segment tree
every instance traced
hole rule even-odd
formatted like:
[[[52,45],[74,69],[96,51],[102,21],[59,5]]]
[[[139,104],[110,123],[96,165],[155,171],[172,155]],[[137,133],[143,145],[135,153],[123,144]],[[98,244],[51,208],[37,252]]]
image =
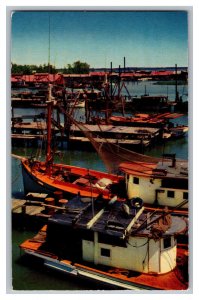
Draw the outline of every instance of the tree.
[[[48,65],[44,64],[42,65],[40,64],[39,66],[35,65],[18,65],[14,63],[12,63],[11,72],[12,74],[16,74],[29,75],[34,73],[32,72],[41,73],[47,73],[54,74],[58,71],[52,65]]]
[[[90,64],[89,66],[86,62],[77,61],[72,64],[73,65],[69,64],[67,65],[68,69],[67,67],[67,73],[70,74],[74,73],[79,74],[84,74],[89,73]]]
[[[53,74],[57,73],[57,69],[54,66],[46,64],[41,65],[17,65],[16,63],[12,63],[11,72],[12,74],[16,74],[27,75],[35,73],[48,73]],[[72,64],[68,64],[66,68],[65,66],[63,69],[63,73],[70,74],[75,73],[80,74],[84,74],[89,73],[89,71],[90,65],[85,62],[77,61]]]

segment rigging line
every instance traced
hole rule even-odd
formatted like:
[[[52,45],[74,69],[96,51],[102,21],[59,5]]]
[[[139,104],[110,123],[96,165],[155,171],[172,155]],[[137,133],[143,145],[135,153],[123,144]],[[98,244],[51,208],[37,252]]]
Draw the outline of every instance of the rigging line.
[[[124,82],[124,87],[129,97],[131,97],[131,96],[127,88],[125,83]]]
[[[104,137],[101,138],[104,139],[106,142],[112,153],[112,149],[110,148],[110,144],[106,138]],[[98,121],[98,124],[97,124],[99,128],[101,133],[103,133],[103,131],[101,127],[100,128],[100,124]]]
[[[36,157],[39,158],[41,157],[42,144],[43,134],[44,133],[43,130],[41,123],[41,121],[40,121],[37,119],[36,118],[37,127],[41,133],[42,134],[41,139],[41,146],[37,148],[37,150]]]
[[[128,240],[127,243],[131,246],[135,248],[139,248],[144,246],[150,241],[147,240],[144,244],[137,246],[132,245]]]
[[[165,256],[165,260],[166,260],[168,264],[172,271],[172,264],[171,266],[172,257],[171,256],[167,251],[166,254],[164,250],[163,256]],[[166,257],[167,256],[169,257]]]
[[[148,245],[144,259],[142,262],[143,269],[144,271],[144,267],[146,260],[148,254],[149,257],[149,237],[147,240]]]
[[[146,228],[148,228],[153,224],[160,220],[161,218],[166,216],[167,215],[171,214],[173,212],[177,209],[183,206],[187,203],[188,203],[188,200],[185,200],[183,201],[179,204],[170,210],[166,211],[168,212],[163,212],[160,216],[152,220],[147,224]],[[138,228],[133,231],[132,232],[132,233],[136,233],[143,229],[143,226],[146,221],[146,219],[145,219]]]

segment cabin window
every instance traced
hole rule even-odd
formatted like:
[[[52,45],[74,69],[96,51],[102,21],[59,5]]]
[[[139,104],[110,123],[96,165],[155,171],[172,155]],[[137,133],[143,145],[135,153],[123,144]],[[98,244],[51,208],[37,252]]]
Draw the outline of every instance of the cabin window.
[[[188,189],[188,180],[179,179],[175,178],[175,180],[172,178],[165,178],[163,179],[162,180],[162,186],[160,187],[171,189]]]
[[[139,178],[135,177],[133,179],[133,183],[135,184],[139,184]]]
[[[164,250],[165,249],[172,247],[171,246],[171,237],[166,237],[168,238],[164,238],[163,243]]]
[[[101,256],[110,257],[110,249],[102,248],[101,249]]]
[[[168,191],[167,193],[167,197],[172,198],[174,198],[175,194],[174,191]]]
[[[188,200],[188,192],[183,192],[183,198],[184,200]]]

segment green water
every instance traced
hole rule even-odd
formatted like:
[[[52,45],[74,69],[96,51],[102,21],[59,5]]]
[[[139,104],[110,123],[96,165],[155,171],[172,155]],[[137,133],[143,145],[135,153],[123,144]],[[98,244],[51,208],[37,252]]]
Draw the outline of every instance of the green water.
[[[27,260],[20,258],[20,252],[19,245],[25,240],[33,236],[36,232],[13,229],[12,232],[12,282],[11,284],[14,290],[74,290],[72,291],[81,290],[91,290],[108,289],[106,287],[86,281],[78,280],[57,272],[53,271],[35,263],[31,263],[30,258]],[[70,151],[63,151],[62,161],[67,164],[76,165],[104,171],[105,167],[101,160],[96,153],[92,152]],[[188,159],[188,137],[187,137],[173,141],[167,142],[165,146],[159,145],[145,153],[154,156],[160,156],[164,150],[165,153],[176,153],[178,158]],[[12,193],[14,197],[23,196],[23,184],[20,164],[18,160],[13,158],[12,161]],[[29,155],[33,150],[31,149],[27,150],[20,148],[13,148],[11,152],[21,155],[25,155],[24,151]]]
[[[49,291],[47,290],[60,291],[98,290],[107,289],[107,287],[84,280],[79,280],[54,271],[46,268],[35,262],[31,259],[25,259],[24,256],[20,256],[20,252],[19,245],[25,240],[33,236],[36,232],[18,229],[12,229],[12,247],[7,248],[10,252],[12,260],[12,270],[10,270],[10,274],[12,274],[9,284],[14,291]],[[92,152],[70,151],[66,149],[66,151],[62,151],[60,156],[54,159],[56,161],[60,161],[64,163],[103,171],[106,171],[105,167],[97,153]],[[174,141],[166,141],[165,145],[161,144],[156,145],[153,149],[147,151],[144,153],[153,156],[160,156],[164,153],[176,153],[176,158],[188,159],[188,136]],[[23,197],[23,185],[20,162],[16,159],[12,158],[11,165],[11,177],[10,181],[12,194],[13,197]],[[29,149],[25,148],[13,148],[12,153],[25,156],[35,153],[36,149]],[[185,116],[175,121],[180,124],[188,125],[188,117]],[[135,89],[141,86],[139,92],[143,93],[145,85],[137,85],[133,84],[132,89],[139,94]],[[27,110],[15,109],[15,113],[19,115],[27,114]],[[150,83],[146,83],[148,88],[157,88],[159,93],[160,86],[154,85]],[[171,88],[169,88],[170,93]],[[42,159],[43,154],[41,154]]]
[[[12,280],[11,284],[13,290],[28,291],[42,291],[46,290],[61,291],[96,290],[99,290],[99,284],[95,283],[84,280],[80,280],[76,278],[55,271],[50,269],[46,268],[32,258],[20,254],[19,244],[25,240],[33,236],[34,232],[21,231],[17,230],[13,230],[12,233]],[[102,286],[103,290],[108,288],[106,286]]]

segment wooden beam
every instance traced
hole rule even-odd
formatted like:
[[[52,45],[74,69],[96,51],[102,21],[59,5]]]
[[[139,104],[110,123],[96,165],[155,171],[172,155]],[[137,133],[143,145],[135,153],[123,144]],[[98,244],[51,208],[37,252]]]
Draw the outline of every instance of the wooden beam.
[[[137,220],[144,210],[144,207],[142,207],[137,213],[135,216],[131,221],[126,229],[126,231],[127,235],[130,231],[135,222],[136,220],[137,222]]]
[[[90,229],[99,218],[101,217],[105,210],[105,207],[99,211],[87,224],[87,229]],[[116,200],[117,202],[117,196],[115,196],[109,201],[108,205],[112,205]]]

